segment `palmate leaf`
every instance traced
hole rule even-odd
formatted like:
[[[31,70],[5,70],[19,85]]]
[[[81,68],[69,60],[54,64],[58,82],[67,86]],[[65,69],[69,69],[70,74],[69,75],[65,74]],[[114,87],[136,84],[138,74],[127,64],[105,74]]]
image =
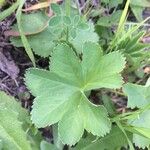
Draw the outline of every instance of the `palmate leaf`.
[[[57,39],[58,38],[51,33],[51,28],[47,27],[45,30],[37,34],[33,35],[31,35],[27,36],[29,43],[35,54],[39,55],[43,57],[46,57],[50,55],[55,45],[56,44],[52,41]],[[23,47],[23,45],[21,41],[20,37],[12,37],[11,39],[11,43],[17,47]]]
[[[43,57],[48,57],[52,52],[55,46],[56,45],[61,41],[59,40],[64,40],[68,37],[69,41],[74,47],[78,49],[78,52],[82,52],[82,48],[81,45],[83,45],[86,41],[97,42],[99,40],[98,36],[94,31],[94,27],[93,23],[89,22],[88,22],[84,19],[83,19],[78,15],[71,14],[71,16],[70,17],[66,16],[64,12],[62,10],[59,5],[53,4],[51,6],[53,10],[55,15],[50,18],[49,18],[43,13],[39,11],[35,13],[31,14],[23,14],[22,17],[22,27],[24,31],[27,36],[27,38],[31,47],[35,53],[36,54]],[[22,40],[21,42],[20,36],[18,37],[11,37],[11,43],[17,47],[23,47]],[[14,31],[17,31],[17,24],[15,24],[12,28],[15,30],[11,33],[13,36],[14,32],[16,34]],[[68,35],[65,34],[67,29],[68,27]],[[85,36],[87,37],[85,41]],[[31,20],[32,22],[28,21]]]
[[[45,141],[42,141],[40,145],[40,150],[58,150],[55,145],[52,144]]]
[[[55,45],[53,41],[56,40],[58,40],[60,38],[60,34],[54,35],[52,32],[52,30],[48,25],[50,18],[47,17],[44,13],[45,12],[38,11],[38,12],[30,14],[24,14],[23,13],[21,22],[24,33],[27,35],[27,38],[32,49],[35,53],[35,54],[39,55],[43,57],[48,57],[53,49]],[[13,27],[12,25],[12,32],[14,35],[12,33],[11,41],[11,43],[17,47],[23,47],[23,44],[19,35],[18,37],[13,36],[18,32],[17,25],[16,23]]]
[[[103,136],[110,131],[111,124],[108,118],[106,109],[102,106],[97,106],[91,103],[85,95],[86,91],[103,87],[108,88],[120,88],[122,84],[122,79],[120,73],[123,69],[125,65],[125,60],[123,56],[118,52],[114,52],[103,56],[101,48],[97,44],[88,42],[84,44],[82,61],[77,57],[72,49],[67,45],[63,44],[59,44],[55,49],[52,55],[50,69],[50,71],[47,71],[39,69],[29,69],[26,74],[25,77],[26,84],[36,98],[33,105],[32,113],[32,120],[35,125],[39,127],[44,127],[58,122],[59,135],[63,143],[73,145],[78,142],[82,135],[85,129],[95,135],[99,136]]]

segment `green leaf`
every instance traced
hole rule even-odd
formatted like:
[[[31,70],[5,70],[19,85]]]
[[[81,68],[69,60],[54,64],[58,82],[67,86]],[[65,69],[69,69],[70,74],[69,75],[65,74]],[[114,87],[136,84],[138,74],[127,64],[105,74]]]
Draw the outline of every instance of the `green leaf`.
[[[78,142],[82,135],[84,129],[93,134],[99,136],[103,136],[110,131],[111,124],[108,118],[106,109],[102,106],[97,106],[89,102],[88,98],[85,96],[85,92],[90,90],[104,87],[109,88],[117,88],[121,87],[122,83],[122,79],[120,73],[123,69],[125,65],[125,60],[119,52],[115,52],[104,56],[102,54],[101,48],[97,44],[88,42],[84,44],[83,48],[84,48],[83,52],[82,61],[78,58],[74,52],[68,45],[62,44],[57,45],[52,55],[51,60],[50,71],[46,71],[39,69],[29,69],[26,74],[25,77],[26,84],[36,98],[33,105],[32,113],[32,120],[35,125],[39,127],[44,127],[58,122],[59,130],[59,134],[62,141],[66,144],[73,145]]]
[[[77,51],[77,52],[81,53],[83,49],[82,45],[86,42],[96,42],[94,43],[98,42],[99,39],[98,36],[94,31],[95,31],[94,26],[92,23],[87,24],[89,25],[89,28],[85,27],[88,29],[81,30],[83,29],[78,29],[77,27],[76,31],[76,35],[75,38],[69,37],[70,44],[71,42],[75,48]]]
[[[147,0],[131,0],[130,4],[141,7],[150,7],[150,2]]]
[[[99,56],[99,64],[98,66],[97,62],[92,62],[95,63],[95,68],[94,72],[92,76],[90,76],[89,80],[85,87],[87,89],[85,90],[97,89],[101,87],[110,88],[120,88],[123,83],[121,75],[119,73],[121,72],[125,65],[125,58],[118,52],[115,52],[111,53],[107,54],[109,55],[105,55],[102,57],[100,58]],[[93,67],[89,66],[85,66],[91,68]],[[89,60],[93,58],[91,58],[88,60],[85,61],[91,61]]]
[[[108,112],[111,116],[114,116],[116,113],[115,105],[112,100],[108,95],[104,94],[103,94],[101,99],[102,99],[104,105]]]
[[[22,122],[24,122],[24,124],[26,127],[29,122],[28,113],[24,108],[22,108],[20,103],[16,101],[17,100],[12,97],[8,95],[4,92],[0,92],[0,108],[6,108],[15,112],[18,113],[18,119]]]
[[[137,147],[144,149],[147,147],[148,148],[150,144],[150,139],[147,138],[143,136],[137,135],[139,134],[134,134],[133,137],[133,141]]]
[[[70,106],[69,110],[64,114],[60,122],[59,121],[58,131],[59,129],[59,134],[61,139],[64,144],[73,145],[77,143],[80,139],[82,137],[84,130],[84,121],[81,115],[80,109],[77,108],[81,105],[78,106],[78,103],[80,103],[80,99],[82,99],[82,96],[79,94],[74,94],[76,95],[72,96],[72,101],[73,101],[71,105]],[[79,102],[76,101],[78,100]],[[68,131],[70,132],[65,132]]]
[[[73,17],[73,23],[74,25],[78,25],[78,24],[80,21],[80,17],[81,16],[77,15]]]
[[[62,14],[62,10],[60,6],[58,4],[52,3],[50,6],[54,13],[58,15],[61,15]]]
[[[122,11],[119,10],[115,12],[108,16],[104,16],[99,19],[97,23],[97,25],[103,26],[106,27],[110,27],[114,25],[117,25],[119,22],[119,18],[121,17]]]
[[[0,150],[2,150],[3,146],[2,140],[0,140]]]
[[[26,138],[26,134],[22,128],[21,126],[21,122],[18,121],[18,117],[16,113],[10,110],[6,109],[0,109],[0,121],[1,119],[0,126],[0,139],[2,140],[3,144],[3,148],[7,150],[14,148],[12,149],[17,150],[31,150],[31,147],[29,143]]]
[[[48,28],[41,32],[37,34],[33,35],[27,36],[27,38],[31,47],[35,53],[36,54],[37,54],[43,57],[48,57],[51,53],[54,47],[55,47],[55,43],[53,42],[56,38],[57,40],[57,35],[54,36],[51,32],[51,28],[49,26]],[[11,38],[11,43],[17,47],[23,47],[23,45],[20,38],[18,37],[15,37]],[[58,36],[59,38],[59,35]]]
[[[86,146],[88,147],[91,143],[92,145],[92,143],[95,139],[95,136],[91,135],[92,134],[87,134],[86,136],[81,138],[80,141],[76,144],[77,145],[69,149],[74,150],[82,150],[87,147]]]
[[[132,11],[134,14],[137,20],[140,22],[143,20],[143,13],[144,9],[145,8],[134,5],[131,4],[130,6]]]
[[[128,97],[128,102],[127,106],[131,108],[135,108],[136,107],[141,108],[150,104],[150,86],[146,86],[138,85],[130,83],[128,83],[123,86],[123,90]]]
[[[106,133],[108,133],[110,129],[111,128],[109,119],[107,119],[107,117],[108,115],[106,110],[105,107],[101,106],[94,105],[89,102],[87,98],[88,97],[84,97],[79,107],[81,116],[82,116],[83,119],[84,117],[85,128],[87,131],[92,133],[93,135],[102,136],[106,135]]]
[[[129,119],[129,124],[132,125],[133,130],[137,132],[134,134],[133,135],[133,141],[137,147],[138,146],[139,148],[143,148],[143,149],[147,147],[148,148],[150,144],[150,120],[149,116],[150,114],[150,110],[148,110],[144,112],[139,115],[138,118],[137,118],[130,120]]]
[[[38,12],[29,14],[23,14],[21,18],[21,26],[24,33],[27,34],[26,38],[30,46],[35,53],[36,54],[41,55],[39,56],[45,57],[49,56],[55,45],[53,42],[53,40],[58,39],[59,35],[58,36],[56,35],[54,36],[51,31],[51,28],[46,26],[48,26],[48,18],[43,12],[39,11]],[[24,45],[20,37],[11,37],[11,43],[17,47],[24,47]],[[13,31],[18,31],[17,26],[17,24],[15,24],[12,28],[15,30]]]
[[[40,150],[58,150],[54,145],[45,141],[42,141],[40,145]]]
[[[35,34],[40,32],[47,26],[49,18],[43,13],[45,12],[39,11],[35,13],[26,14],[22,14],[21,20],[20,20],[23,32],[24,33],[28,35]],[[18,29],[18,25],[16,24],[12,26],[12,30],[18,32],[16,31],[20,31]]]
[[[0,111],[4,109],[6,109],[13,113],[15,113],[17,115],[17,119],[16,122],[19,122],[20,125],[22,125],[22,133],[23,131],[26,135],[28,140],[30,141],[30,144],[33,150],[38,150],[39,148],[39,144],[41,140],[40,134],[38,132],[37,135],[33,134],[31,130],[30,131],[31,123],[28,112],[23,108],[21,106],[19,102],[17,102],[17,100],[3,92],[0,92]],[[11,128],[12,126],[12,130],[15,130],[16,134],[21,134],[17,131],[19,130],[14,129],[12,125]],[[27,135],[25,132],[28,130],[28,134]],[[11,121],[10,124],[11,126]],[[4,122],[5,124],[5,121]],[[11,130],[10,131],[11,133]],[[3,141],[2,142],[3,144]]]
[[[114,0],[116,1],[112,0],[108,0],[110,1],[109,4],[110,9],[111,8],[119,6],[118,5],[123,3],[123,0]]]
[[[77,57],[73,51],[70,47],[66,45],[60,44],[54,49],[54,53],[52,54],[50,70],[53,72],[54,72],[59,75],[60,74],[62,75],[60,76],[70,81],[71,83],[71,85],[79,87],[82,86],[83,82],[82,75],[81,69],[82,70],[81,66],[80,61]]]
[[[117,126],[113,126],[109,134],[102,138],[96,140],[92,139],[91,138],[90,136],[84,139],[81,139],[81,140],[74,149],[73,147],[72,150],[89,150],[94,149],[94,150],[98,148],[100,149],[98,150],[105,150],[103,149],[110,150],[114,150],[119,149],[123,146],[127,146],[128,144],[128,143],[124,134]],[[132,138],[131,134],[128,134],[129,137]],[[89,141],[85,144],[87,145],[83,144],[87,141]]]
[[[69,17],[65,16],[63,16],[63,21],[66,25],[70,26],[68,25],[71,25],[71,19]]]
[[[35,53],[43,57],[48,57],[51,53],[56,45],[62,40],[66,39],[66,36],[68,36],[69,41],[77,50],[80,54],[82,51],[81,44],[83,44],[87,41],[96,42],[98,42],[98,36],[94,31],[94,25],[91,23],[89,23],[83,19],[79,16],[75,15],[73,15],[69,17],[64,15],[63,13],[60,14],[56,13],[49,21],[48,17],[43,14],[43,12],[39,11],[37,13],[22,15],[21,26],[22,24],[22,29],[27,36],[25,37],[28,39],[24,39],[24,41],[29,43],[25,46],[31,47]],[[12,37],[11,40],[12,44],[18,47],[22,47],[24,46],[20,38],[21,37]],[[17,26],[16,24],[12,27],[17,31]],[[85,36],[89,37],[85,41]],[[14,33],[8,33],[11,34],[16,34],[16,32],[12,32]],[[65,35],[66,32],[68,32],[68,35]],[[32,25],[28,23],[31,21]],[[74,21],[78,21],[75,24]]]
[[[62,17],[60,16],[54,16],[50,19],[49,24],[50,27],[54,27],[60,25],[61,25],[62,21]]]

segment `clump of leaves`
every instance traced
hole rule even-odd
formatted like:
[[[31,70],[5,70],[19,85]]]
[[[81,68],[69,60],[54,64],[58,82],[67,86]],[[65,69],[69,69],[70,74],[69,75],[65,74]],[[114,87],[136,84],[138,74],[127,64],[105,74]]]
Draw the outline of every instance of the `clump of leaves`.
[[[13,35],[11,41],[14,45],[19,47],[24,45],[21,40],[22,36],[21,32],[24,32],[31,47],[35,53],[43,57],[50,57],[49,70],[34,68],[28,69],[25,75],[25,83],[30,91],[35,97],[31,112],[31,119],[33,124],[39,128],[43,128],[52,125],[53,128],[58,126],[57,133],[53,130],[54,140],[53,145],[45,141],[39,142],[41,140],[31,140],[32,136],[25,135],[25,130],[30,123],[24,123],[25,119],[28,115],[23,117],[19,107],[14,107],[9,104],[7,107],[13,111],[18,112],[18,118],[8,111],[4,110],[7,116],[2,113],[2,127],[8,124],[8,129],[12,130],[9,126],[11,119],[14,118],[15,122],[14,128],[18,128],[24,138],[25,150],[32,149],[32,144],[28,141],[36,141],[38,146],[34,149],[39,149],[39,145],[41,150],[50,149],[63,149],[63,143],[74,147],[68,147],[71,149],[81,149],[88,150],[100,148],[101,149],[120,149],[128,146],[132,150],[134,149],[133,143],[140,148],[149,148],[150,144],[149,112],[150,88],[150,80],[148,80],[145,86],[129,83],[124,84],[122,73],[127,68],[126,64],[129,63],[129,58],[137,62],[137,57],[147,58],[143,49],[147,47],[139,42],[144,33],[134,34],[144,22],[132,28],[127,31],[125,27],[125,22],[130,1],[128,0],[119,22],[117,31],[106,47],[99,45],[99,38],[95,31],[93,23],[75,12],[69,13],[68,8],[66,14],[60,5],[53,4],[51,5],[54,15],[50,18],[45,15],[41,10],[30,14],[23,14],[19,26],[15,25],[11,28],[14,29],[6,34]],[[89,97],[91,90],[104,90],[108,91],[122,88],[121,94],[128,100],[127,105],[126,113],[119,114],[115,111],[111,111],[111,116],[108,108],[114,109],[113,104],[107,104],[111,101],[102,96],[103,105],[94,104]],[[0,134],[0,146],[9,149],[5,133]],[[120,2],[111,1],[111,7],[116,7]],[[9,121],[5,123],[4,118],[11,116]],[[28,24],[28,20],[33,20],[32,26]],[[22,128],[19,122],[23,122],[23,128]],[[23,27],[20,33],[19,27]],[[3,112],[4,106],[1,104]],[[108,3],[106,0],[102,3]],[[109,23],[110,18],[107,18]],[[11,145],[11,138],[9,142]]]
[[[56,45],[61,42],[64,41],[74,45],[73,46],[79,50],[83,49],[82,48],[81,45],[87,40],[88,41],[97,42],[98,40],[98,36],[93,32],[94,30],[94,25],[91,23],[86,22],[86,20],[75,13],[71,14],[71,16],[66,16],[62,8],[56,4],[52,4],[51,7],[55,15],[53,17],[49,18],[44,14],[44,12],[39,11],[35,13],[31,14],[26,14],[22,15],[22,20],[21,22],[24,33],[27,35],[27,38],[31,47],[35,53],[43,57],[48,57],[51,53]],[[20,37],[12,37],[11,40],[13,45],[17,46],[18,47],[22,47],[23,45]],[[12,31],[7,33],[7,34],[15,36],[19,36],[17,31],[16,24],[12,27]],[[29,20],[32,20],[31,24],[29,24]],[[84,38],[86,35],[87,39]]]

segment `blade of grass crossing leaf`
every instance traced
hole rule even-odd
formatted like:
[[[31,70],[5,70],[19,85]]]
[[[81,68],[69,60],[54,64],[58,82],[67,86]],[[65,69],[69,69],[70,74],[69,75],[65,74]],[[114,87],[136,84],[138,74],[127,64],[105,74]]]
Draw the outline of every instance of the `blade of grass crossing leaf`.
[[[115,113],[116,115],[115,107],[112,101],[109,96],[103,94],[102,96],[102,100],[105,107],[110,115],[113,116]]]
[[[119,35],[121,32],[118,33],[118,36],[117,34],[109,47],[108,46],[107,52],[111,51],[111,49],[112,51],[115,46],[117,42],[118,45],[121,41],[122,41],[128,37],[136,31],[142,26],[143,26],[145,22],[147,22],[150,18],[149,16],[148,18],[147,18],[140,23],[136,24],[136,26],[135,26],[130,29],[124,34],[121,36],[119,36]]]
[[[123,35],[125,36],[121,36],[123,37],[118,40],[121,41],[129,36],[136,31],[142,26],[143,26],[145,22],[147,22],[150,18],[149,16],[148,18],[147,18],[140,23],[133,27],[125,34]]]
[[[129,6],[130,2],[130,0],[127,0],[126,4],[121,17],[119,23],[117,31],[116,36],[121,32],[122,32],[122,30],[125,24],[126,19]]]
[[[139,127],[131,126],[124,126],[124,129],[135,134],[138,134],[139,135],[147,138],[150,139],[150,131],[149,133],[150,130],[146,128]]]
[[[18,9],[16,15],[18,26],[19,31],[21,36],[21,38],[23,45],[25,48],[26,52],[31,60],[33,64],[34,68],[36,66],[35,63],[35,61],[33,53],[27,39],[23,32],[21,24],[21,20],[22,10],[23,5],[25,1],[26,0],[21,0],[23,1],[20,1]]]
[[[130,0],[127,0],[125,7],[121,16],[117,30],[114,38],[106,51],[107,52],[111,52],[115,46],[116,44],[117,42],[118,44],[118,36],[120,39],[120,36],[118,35],[122,34],[123,29],[124,31],[125,22],[127,17],[128,7],[129,9]]]
[[[0,21],[2,21],[4,19],[16,10],[19,5],[20,1],[21,0],[17,0],[17,2],[13,4],[10,8],[7,9],[2,12],[1,11],[0,17]]]
[[[119,121],[116,122],[117,125],[124,134],[128,142],[130,150],[135,150],[132,143],[128,137],[124,129]]]

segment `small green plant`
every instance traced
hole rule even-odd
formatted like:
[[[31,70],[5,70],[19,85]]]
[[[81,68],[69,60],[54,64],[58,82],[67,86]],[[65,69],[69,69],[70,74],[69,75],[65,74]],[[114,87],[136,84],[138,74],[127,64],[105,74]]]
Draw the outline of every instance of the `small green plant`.
[[[73,145],[78,142],[82,135],[85,129],[95,135],[99,136],[103,136],[110,131],[111,127],[111,123],[107,117],[107,112],[103,106],[97,106],[91,103],[85,93],[93,89],[104,88],[120,88],[123,82],[119,73],[122,71],[125,65],[125,60],[122,55],[118,52],[114,52],[103,56],[101,49],[97,44],[88,42],[83,45],[82,60],[76,56],[73,50],[68,46],[64,44],[60,44],[55,48],[51,59],[50,72],[48,71],[33,69],[28,69],[26,76],[26,84],[34,95],[37,97],[33,106],[32,115],[32,121],[39,127],[43,127],[59,122],[58,126],[59,130],[59,134],[63,143]],[[39,89],[43,91],[41,93]],[[108,66],[107,64],[112,64]]]

